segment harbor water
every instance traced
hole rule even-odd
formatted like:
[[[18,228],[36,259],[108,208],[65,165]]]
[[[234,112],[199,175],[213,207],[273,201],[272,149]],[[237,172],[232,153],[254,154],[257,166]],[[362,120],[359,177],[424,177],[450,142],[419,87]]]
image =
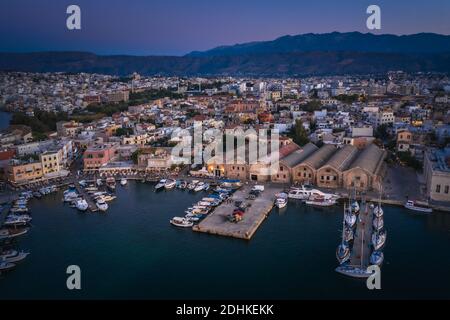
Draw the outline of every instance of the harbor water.
[[[290,199],[286,208],[280,210],[275,208],[250,241],[229,238],[194,232],[188,228],[176,228],[169,224],[170,217],[183,215],[184,210],[205,194],[177,190],[154,192],[153,185],[130,181],[126,187],[117,186],[117,199],[111,202],[107,213],[80,213],[62,202],[61,192],[30,201],[33,219],[33,225],[29,233],[18,240],[18,248],[31,252],[30,256],[12,271],[0,277],[0,299],[184,299],[244,299],[320,299],[373,298],[377,299],[450,298],[450,214],[436,213],[428,216],[413,213],[398,207],[385,206],[385,224],[388,234],[381,277],[382,290],[367,290],[365,280],[348,278],[333,271],[337,265],[335,250],[340,240],[340,230],[342,223],[342,207],[315,209]],[[68,290],[66,286],[66,267],[77,264],[81,269],[81,290]]]
[[[12,116],[12,114],[7,112],[1,111],[0,112],[0,130],[2,130],[8,128],[10,120],[11,120]]]

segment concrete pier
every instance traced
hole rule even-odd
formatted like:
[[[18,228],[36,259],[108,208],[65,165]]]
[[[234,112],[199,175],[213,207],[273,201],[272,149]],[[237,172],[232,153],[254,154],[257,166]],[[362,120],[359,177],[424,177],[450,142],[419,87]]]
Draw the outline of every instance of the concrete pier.
[[[358,267],[366,267],[370,264],[371,246],[371,239],[373,228],[373,209],[370,208],[370,204],[363,199],[361,202],[360,212],[357,219],[357,225],[354,238],[352,252],[350,258],[350,265]]]
[[[195,231],[241,239],[250,240],[258,228],[268,215],[274,206],[275,194],[282,191],[282,187],[270,186],[265,185],[265,190],[255,200],[246,199],[251,189],[252,185],[246,185],[234,193],[230,201],[225,201],[220,205],[201,222],[192,228]],[[232,214],[235,207],[235,201],[242,201],[251,204],[245,213],[242,221],[236,223],[228,221],[228,215]]]

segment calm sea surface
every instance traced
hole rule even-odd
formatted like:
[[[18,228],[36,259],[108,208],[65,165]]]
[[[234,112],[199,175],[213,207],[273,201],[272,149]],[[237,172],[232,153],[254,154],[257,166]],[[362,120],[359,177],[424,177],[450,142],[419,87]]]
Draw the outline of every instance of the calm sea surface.
[[[12,116],[11,113],[7,113],[7,112],[0,111],[0,130],[3,129],[7,128],[9,125],[10,120]]]
[[[274,209],[250,242],[196,233],[189,229],[178,229],[169,225],[169,218],[182,214],[185,209],[205,195],[176,190],[154,193],[152,185],[131,182],[125,187],[117,186],[117,197],[106,214],[82,214],[61,202],[61,193],[47,196],[40,200],[32,200],[33,227],[28,234],[18,241],[19,248],[31,251],[31,256],[14,270],[0,277],[0,299],[28,298],[99,299],[119,298],[182,299],[211,298],[297,299],[326,298],[450,298],[450,214],[417,215],[398,207],[385,207],[385,223],[388,232],[382,276],[382,291],[368,291],[363,280],[351,279],[336,273],[335,249],[339,241],[342,212],[339,208],[318,210],[291,201],[283,211]],[[82,272],[82,288],[79,292],[66,290],[66,267],[73,264],[80,265]]]

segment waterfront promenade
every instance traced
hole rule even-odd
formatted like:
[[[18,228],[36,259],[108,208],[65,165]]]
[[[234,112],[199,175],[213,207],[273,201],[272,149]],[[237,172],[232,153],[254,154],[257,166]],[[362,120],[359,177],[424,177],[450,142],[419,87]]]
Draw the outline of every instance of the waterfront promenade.
[[[194,231],[248,240],[251,239],[258,228],[268,215],[274,206],[275,194],[282,191],[282,186],[266,185],[264,190],[259,197],[253,200],[247,199],[252,185],[245,185],[233,194],[231,198],[220,205],[198,225],[193,227]],[[233,213],[236,201],[242,201],[251,205],[245,213],[242,221],[236,223],[228,221],[228,216]]]

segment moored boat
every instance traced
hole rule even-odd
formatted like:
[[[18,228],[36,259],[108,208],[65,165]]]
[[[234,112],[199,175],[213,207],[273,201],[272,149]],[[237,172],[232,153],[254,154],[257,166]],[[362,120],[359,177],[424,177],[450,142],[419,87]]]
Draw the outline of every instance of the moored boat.
[[[125,178],[121,178],[120,183],[122,186],[128,185],[127,184],[127,179]]]
[[[167,180],[166,179],[162,179],[156,184],[155,188],[155,192],[156,191],[160,190],[164,188]]]
[[[28,232],[29,228],[12,229],[4,228],[5,229],[0,229],[0,240],[10,239],[13,238],[26,234]]]
[[[342,264],[346,262],[350,257],[350,249],[347,243],[343,242],[337,247],[336,253],[336,257],[340,264]]]
[[[13,264],[15,263],[5,262],[0,261],[0,272],[3,272],[11,270],[17,265]]]
[[[176,185],[176,180],[171,179],[167,179],[164,185],[164,188],[167,189],[173,189]]]
[[[380,249],[384,246],[386,239],[386,232],[384,231],[378,231],[380,232],[375,232],[372,234],[371,241],[373,246],[375,250],[379,250]]]
[[[83,212],[87,210],[89,206],[86,200],[84,199],[80,199],[75,202],[75,204],[76,208],[80,211],[84,211]]]
[[[170,220],[170,222],[171,224],[178,227],[191,227],[193,226],[193,222],[184,217],[175,217]]]
[[[381,230],[384,226],[384,220],[382,216],[378,217],[375,217],[373,221],[373,225],[374,229],[378,231],[379,230]]]
[[[332,206],[336,204],[336,200],[332,198],[325,198],[324,196],[318,195],[314,195],[309,198],[309,199],[305,201],[305,204],[315,206],[324,207],[328,207]]]
[[[370,263],[373,265],[378,265],[378,266],[382,264],[384,259],[384,255],[382,251],[374,250],[376,251],[373,251],[370,257]]]
[[[346,265],[341,265],[335,269],[336,272],[349,276],[357,278],[367,278],[372,274],[371,272],[366,269],[368,268],[354,266]]]
[[[114,191],[116,187],[116,182],[114,177],[108,177],[106,180],[106,186],[107,186],[109,190]]]
[[[96,201],[96,205],[99,210],[105,212],[108,208],[108,204],[104,201],[106,200],[100,199]]]
[[[280,209],[286,207],[288,202],[288,195],[285,193],[280,193],[276,195],[275,206]]]
[[[417,205],[414,201],[410,200],[408,200],[404,205],[405,208],[411,210],[418,212],[427,213],[432,213],[433,209],[429,207],[422,205]]]

